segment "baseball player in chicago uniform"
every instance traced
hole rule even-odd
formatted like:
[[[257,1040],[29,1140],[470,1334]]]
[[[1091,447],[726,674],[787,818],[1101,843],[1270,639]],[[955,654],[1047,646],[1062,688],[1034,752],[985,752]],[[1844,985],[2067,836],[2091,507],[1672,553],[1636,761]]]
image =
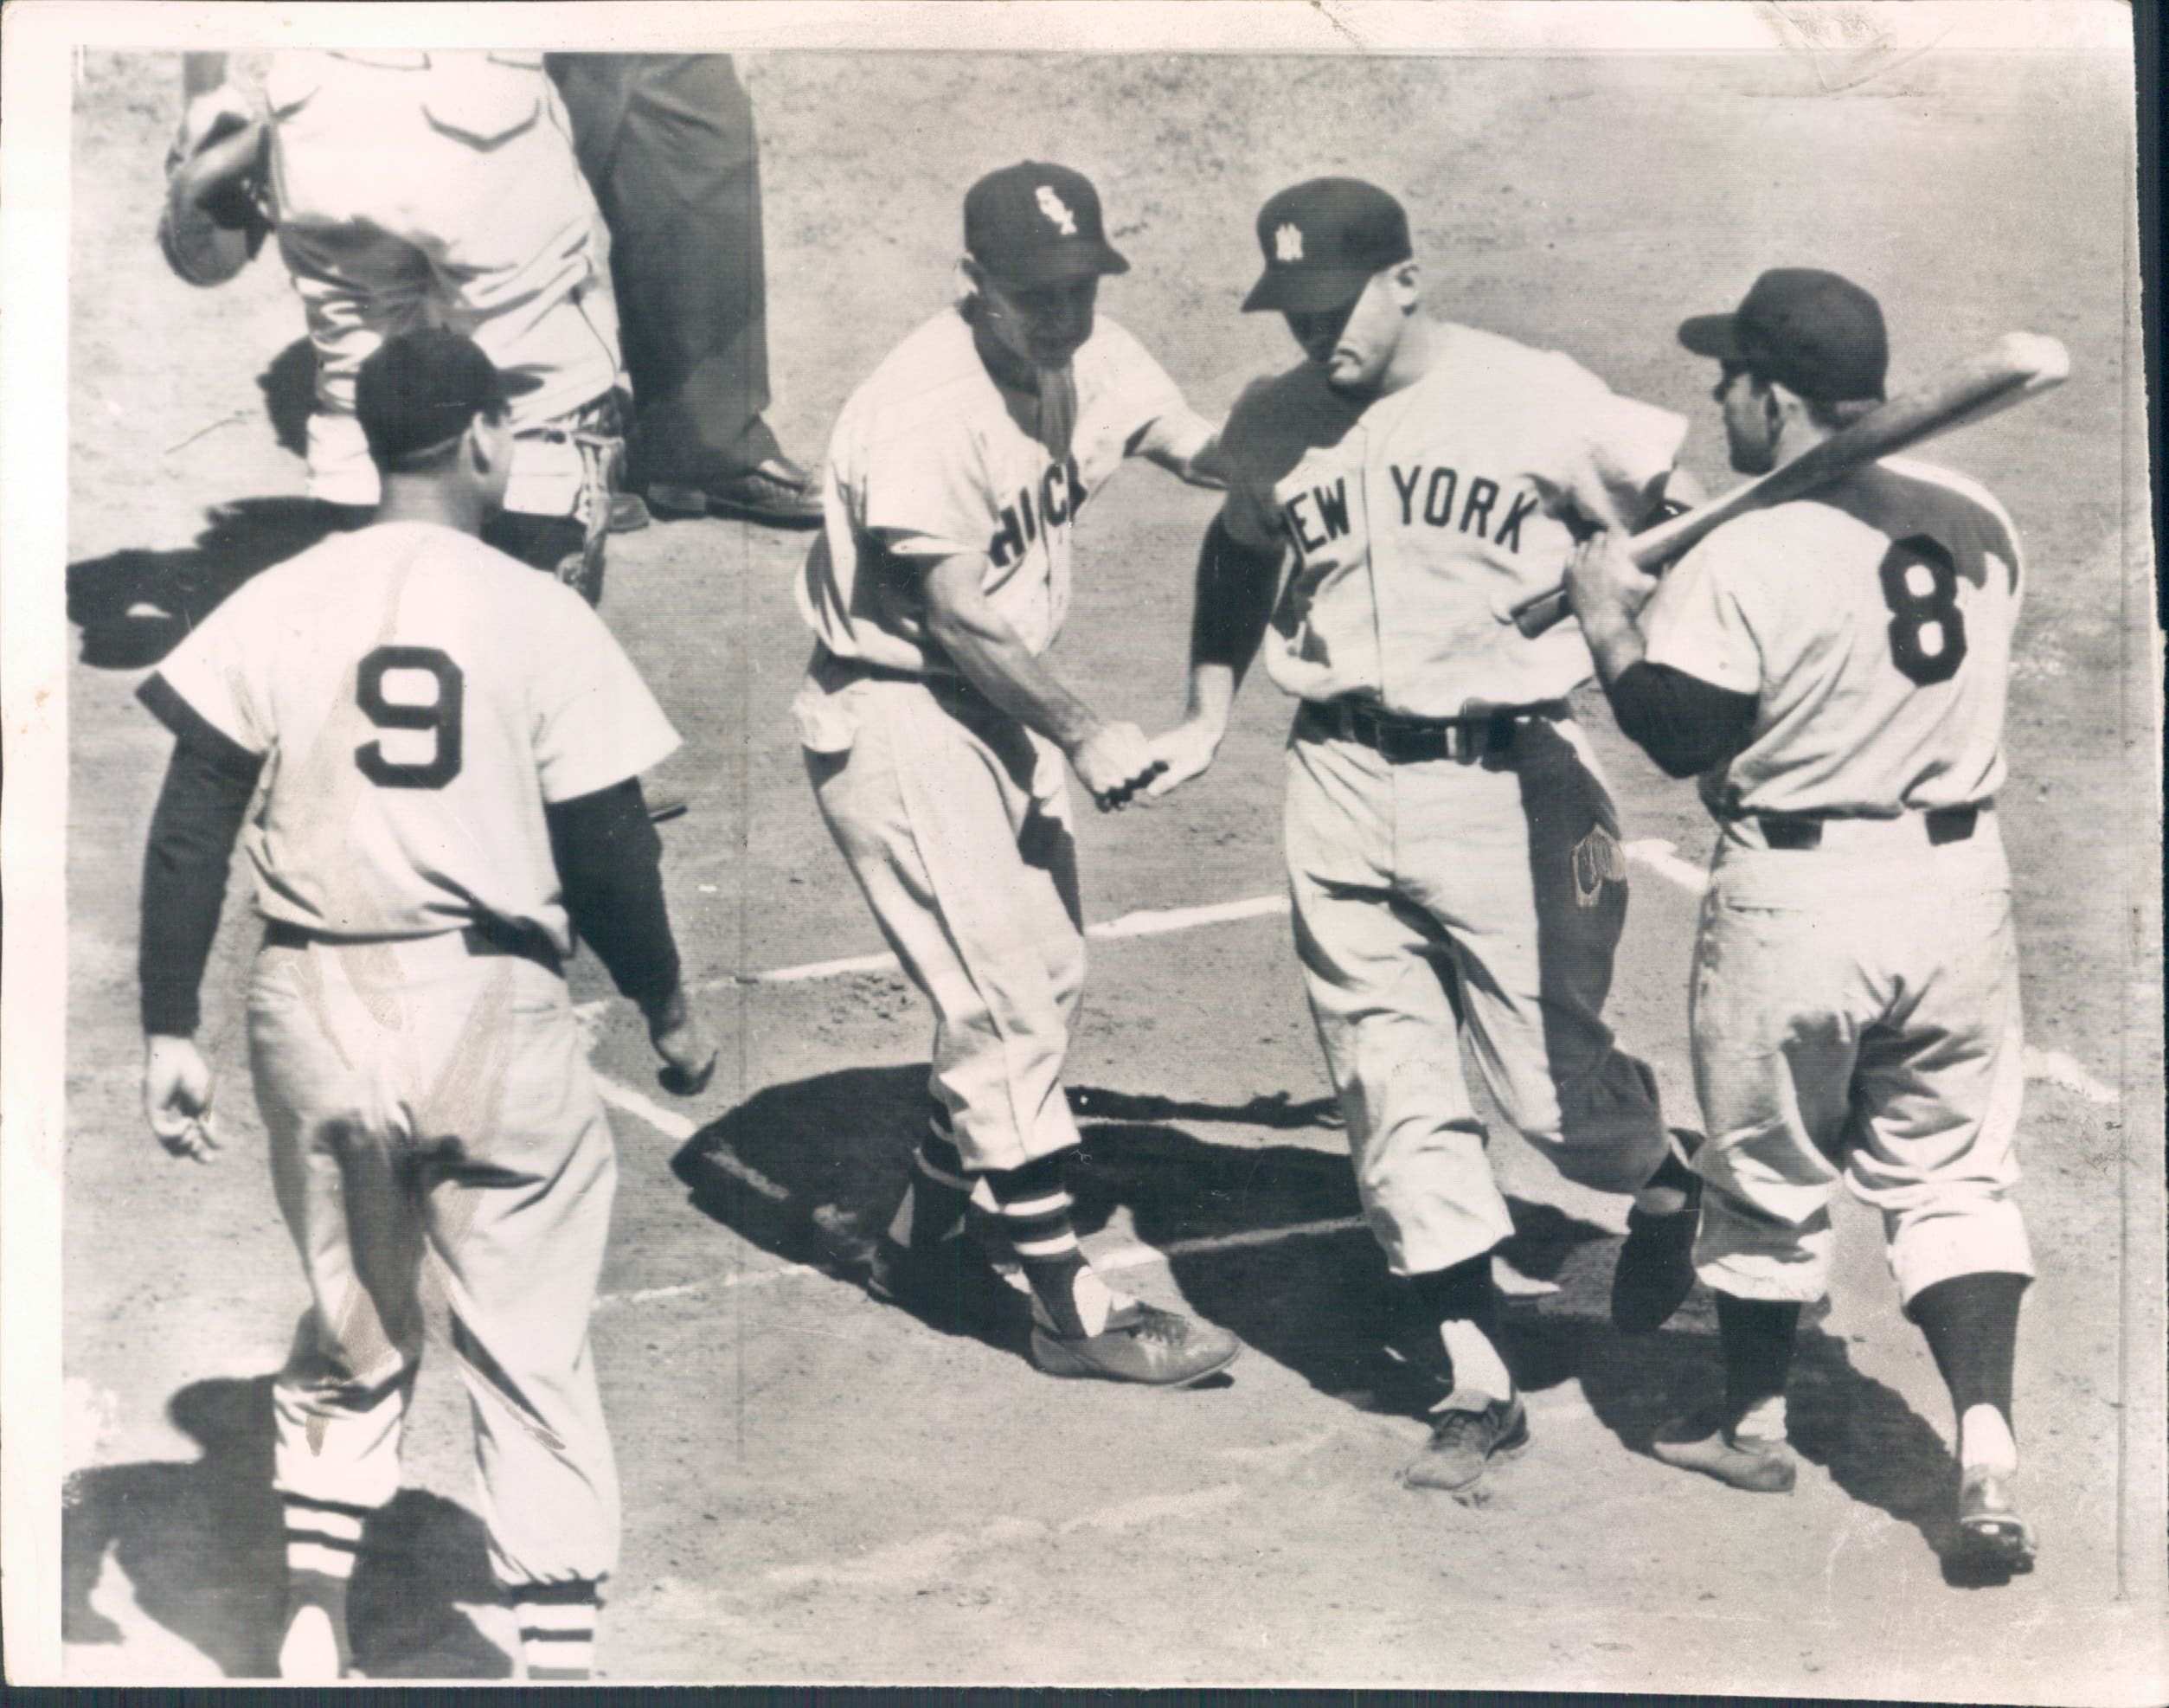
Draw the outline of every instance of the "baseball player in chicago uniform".
[[[1231,1363],[1240,1345],[1224,1331],[1121,1297],[1095,1275],[1077,1243],[1062,1164],[1079,1140],[1060,1078],[1085,967],[1066,772],[1072,769],[1103,809],[1121,806],[1153,772],[1155,760],[1137,725],[1101,716],[1042,662],[1069,607],[1072,531],[1078,510],[1132,454],[1190,476],[1213,438],[1165,372],[1127,332],[1094,312],[1100,278],[1128,268],[1105,238],[1099,196],[1084,176],[1060,165],[1025,162],[981,178],[964,201],[966,295],[909,335],[850,397],[834,427],[824,475],[825,530],[812,545],[799,589],[799,608],[818,639],[795,710],[818,806],[888,941],[935,1012],[929,1118],[906,1194],[877,1255],[875,1288],[919,1309],[1000,1327],[1030,1313],[1029,1353],[1043,1371],[1173,1385],[1194,1381]],[[991,1251],[965,1227],[973,1192],[993,1207]]]
[[[612,1141],[561,972],[577,931],[644,1011],[671,1089],[697,1091],[713,1066],[714,1045],[686,1003],[637,775],[678,739],[618,645],[587,606],[477,537],[512,474],[512,385],[466,337],[436,329],[391,337],[360,364],[355,408],[382,480],[375,524],[324,542],[237,590],[147,678],[141,697],[177,737],[145,857],[141,958],[145,1109],[153,1131],[175,1154],[209,1156],[210,1072],[191,1035],[234,839],[244,842],[266,928],[248,998],[250,1053],[277,1192],[313,1295],[275,1390],[275,1480],[284,1504],[290,1590],[281,1674],[336,1678],[351,1664],[345,1597],[367,1519],[397,1491],[401,1422],[420,1352],[424,1287],[449,1306],[454,1353],[470,1393],[491,1557],[517,1615],[529,1678],[586,1677],[601,1585],[618,1556],[617,1485],[587,1332],[615,1182]]]
[[[1502,619],[1560,572],[1570,539],[1565,512],[1632,527],[1658,507],[1685,427],[1679,417],[1616,395],[1568,357],[1425,316],[1404,209],[1385,191],[1357,180],[1325,177],[1272,196],[1256,222],[1266,268],[1243,307],[1281,311],[1306,359],[1245,391],[1222,437],[1229,494],[1201,553],[1188,718],[1159,742],[1162,792],[1204,769],[1224,733],[1234,690],[1270,620],[1272,677],[1301,702],[1287,756],[1286,838],[1298,952],[1325,1055],[1346,1118],[1360,1197],[1393,1275],[1396,1322],[1388,1348],[1435,1384],[1432,1442],[1407,1474],[1413,1484],[1462,1490],[1530,1439],[1524,1409],[1498,1346],[1491,1252],[1513,1229],[1460,1071],[1460,1034],[1466,1033],[1494,1102],[1523,1136],[1581,1185],[1639,1196],[1614,1285],[1614,1318],[1628,1329],[1653,1329],[1691,1287],[1690,1177],[1670,1151],[1649,1070],[1618,1050],[1600,1015],[1627,899],[1615,813],[1565,695],[1591,671],[1588,650],[1570,626],[1530,641]]]
[[[1892,459],[1713,530],[1658,583],[1633,567],[1609,533],[1585,543],[1572,563],[1569,591],[1623,728],[1672,776],[1695,775],[1720,829],[1690,991],[1696,1077],[1709,1134],[1692,1162],[1704,1184],[1696,1265],[1717,1297],[1724,1371],[1723,1397],[1660,1432],[1657,1456],[1749,1490],[1789,1491],[1796,1467],[1786,1439],[1784,1389],[1800,1307],[1826,1292],[1832,1240],[1827,1197],[1838,1179],[1883,1215],[1890,1267],[1907,1314],[1923,1332],[1951,1394],[1960,1441],[1959,1551],[1978,1561],[2023,1570],[2034,1544],[2011,1499],[2012,1363],[2020,1299],[2033,1271],[2016,1187],[2015,1133],[2023,1091],[2019,993],[2009,878],[1993,799],[2005,775],[2002,729],[2022,564],[2011,519],[1973,481],[1928,466]],[[1884,320],[1870,293],[1829,273],[1787,267],[1763,273],[1734,313],[1693,318],[1679,329],[1685,347],[1721,363],[1717,390],[1735,468],[1758,474],[1794,459],[1882,397],[1886,362]]]
[[[502,510],[485,524],[491,543],[600,599],[610,491],[623,447],[614,394],[619,383],[618,328],[598,206],[576,161],[563,106],[536,53],[353,49],[273,55],[260,98],[224,84],[194,97],[176,141],[160,239],[170,263],[191,283],[218,284],[252,252],[266,203],[318,355],[315,408],[308,427],[309,491],[358,523],[377,498],[377,478],[353,403],[359,364],[388,334],[446,325],[472,337],[501,370],[539,380],[514,402],[514,462]],[[189,55],[189,88],[210,80],[216,56]]]

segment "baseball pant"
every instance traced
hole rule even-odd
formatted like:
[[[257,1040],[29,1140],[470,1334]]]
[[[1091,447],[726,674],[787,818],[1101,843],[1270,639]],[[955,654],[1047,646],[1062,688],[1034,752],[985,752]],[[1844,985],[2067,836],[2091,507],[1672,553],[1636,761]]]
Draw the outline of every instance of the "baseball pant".
[[[1705,1181],[1697,1270],[1711,1288],[1749,1299],[1812,1302],[1826,1294],[1833,1238],[1827,1199],[1839,1179],[1883,1216],[1889,1262],[1904,1301],[1940,1281],[1975,1272],[2033,1273],[2026,1233],[2012,1192],[2020,1177],[2014,1141],[2024,1089],[2018,979],[2007,872],[1993,813],[1983,813],[1973,838],[1932,848],[1917,814],[1895,821],[1832,821],[1817,851],[1751,846],[1736,832],[1722,843],[1703,911],[1690,996],[1696,1080],[1709,1131],[1693,1165]]]
[[[1617,1048],[1601,1016],[1627,899],[1614,811],[1580,729],[1569,721],[1518,722],[1509,750],[1487,759],[1394,763],[1357,742],[1309,734],[1300,720],[1287,756],[1286,841],[1298,950],[1319,1034],[1344,1109],[1364,1216],[1397,1275],[1442,1269],[1489,1249],[1513,1232],[1461,1072],[1460,1038],[1465,1033],[1488,1092],[1504,1116],[1570,1181],[1614,1193],[1639,1189],[1659,1164],[1666,1142],[1651,1074]]]
[[[631,456],[637,485],[662,482],[707,486],[780,453],[762,416],[768,405],[763,242],[757,143],[750,101],[728,55],[550,55],[581,161],[612,235],[612,259],[625,361],[636,395]]]
[[[420,1353],[426,1293],[449,1308],[452,1350],[472,1401],[484,1524],[497,1576],[510,1586],[603,1578],[617,1561],[619,1493],[587,1329],[608,1229],[616,1167],[611,1137],[561,975],[524,958],[472,954],[457,931],[426,939],[360,945],[265,946],[257,957],[249,1003],[252,1063],[279,1204],[299,1252],[313,1298],[275,1385],[275,1482],[283,1493],[351,1506],[379,1508],[397,1493],[402,1419]]]
[[[870,678],[856,681],[826,700],[831,722],[849,721],[849,748],[805,754],[819,807],[891,947],[933,1007],[936,1021],[929,1090],[945,1110],[964,1165],[973,1172],[1010,1170],[1079,1142],[1060,1076],[1081,1004],[1086,958],[1064,763],[1051,746],[964,688]]]

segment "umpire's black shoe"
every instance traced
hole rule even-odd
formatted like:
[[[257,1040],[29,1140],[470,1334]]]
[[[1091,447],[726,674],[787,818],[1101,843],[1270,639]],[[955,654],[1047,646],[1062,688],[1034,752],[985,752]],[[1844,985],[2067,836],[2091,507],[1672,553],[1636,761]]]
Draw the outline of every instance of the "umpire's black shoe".
[[[967,1236],[944,1240],[929,1250],[917,1250],[883,1236],[873,1249],[867,1283],[870,1294],[949,1332],[985,1336],[1008,1343],[1023,1339],[1031,1323],[1030,1294],[1025,1287],[1012,1283],[997,1270],[979,1242]]]
[[[1403,1472],[1409,1486],[1464,1492],[1479,1481],[1492,1461],[1515,1457],[1531,1443],[1524,1404],[1518,1394],[1504,1400],[1492,1400],[1476,1409],[1449,1403],[1432,1413],[1433,1439]]]
[[[676,517],[717,515],[786,529],[809,529],[819,526],[825,517],[818,480],[788,458],[777,454],[755,466],[704,486],[654,482],[646,486],[646,504],[658,515]]]
[[[1693,1249],[1698,1225],[1703,1182],[1670,1152],[1648,1185],[1675,1187],[1685,1194],[1684,1207],[1671,1214],[1653,1214],[1635,1207],[1628,1212],[1627,1236],[1616,1260],[1611,1294],[1611,1317],[1617,1332],[1637,1336],[1655,1332],[1672,1318],[1692,1289],[1695,1281]],[[1682,1145],[1692,1143],[1691,1135],[1678,1134]]]

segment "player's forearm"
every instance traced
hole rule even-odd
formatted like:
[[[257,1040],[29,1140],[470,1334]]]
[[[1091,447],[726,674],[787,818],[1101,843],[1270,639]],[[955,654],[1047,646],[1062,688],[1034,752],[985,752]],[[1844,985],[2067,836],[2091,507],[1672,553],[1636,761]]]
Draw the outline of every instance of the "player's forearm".
[[[545,808],[553,851],[567,909],[575,931],[594,950],[620,992],[640,1006],[651,1022],[676,999],[683,1009],[680,960],[670,924],[659,871],[660,842],[646,811],[637,780],[630,780],[608,789]]]
[[[1578,614],[1601,680],[1608,690],[1628,667],[1645,658],[1645,641],[1635,618],[1621,606],[1591,602]]]
[[[1221,519],[1216,518],[1202,542],[1196,572],[1190,647],[1188,718],[1224,729],[1236,690],[1261,644],[1277,594],[1282,556],[1281,549],[1253,546],[1234,539]]]
[[[1086,703],[1067,690],[1028,648],[1006,621],[982,600],[960,600],[931,607],[928,620],[929,633],[961,674],[992,703],[1072,754],[1101,729],[1102,721]]]
[[[148,1035],[189,1037],[200,1022],[199,989],[220,920],[232,853],[253,792],[254,777],[224,763],[201,746],[184,741],[176,743],[154,814],[145,853],[141,902],[138,966],[141,1023]]]

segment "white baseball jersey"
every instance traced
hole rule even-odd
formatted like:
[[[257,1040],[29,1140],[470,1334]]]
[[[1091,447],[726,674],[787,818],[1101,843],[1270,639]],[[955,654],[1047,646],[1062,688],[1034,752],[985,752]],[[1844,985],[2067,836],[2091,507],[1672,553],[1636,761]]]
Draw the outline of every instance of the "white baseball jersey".
[[[1704,799],[1720,819],[1758,812],[1882,818],[1986,800],[2005,775],[2002,741],[2011,645],[2021,603],[2021,556],[2011,519],[1986,491],[1967,478],[1922,464],[1892,459],[1820,489],[1811,498],[1737,518],[1714,531],[1667,573],[1642,616],[1648,659],[1758,700],[1752,739],[1742,751],[1702,779]]]
[[[378,481],[353,409],[359,365],[385,337],[427,325],[447,325],[472,337],[500,369],[534,373],[545,383],[513,403],[515,430],[533,428],[606,396],[619,382],[618,327],[599,209],[578,166],[561,100],[538,53],[350,50],[335,54],[291,50],[274,56],[264,85],[272,127],[271,170],[280,248],[305,307],[318,360],[317,411],[310,425],[311,494],[332,503],[375,504]],[[506,508],[538,514],[569,514],[581,485],[580,454],[569,443],[520,440]]]
[[[1362,407],[1335,394],[1312,363],[1253,385],[1236,404],[1221,442],[1230,488],[1223,518],[1235,538],[1255,546],[1292,543],[1297,559],[1268,639],[1268,669],[1284,690],[1313,701],[1357,696],[1411,717],[1458,716],[1470,701],[1515,705],[1561,697],[1594,669],[1578,626],[1563,625],[1531,641],[1506,620],[1514,608],[1559,584],[1572,539],[1553,512],[1562,502],[1607,525],[1630,517],[1652,485],[1672,467],[1687,427],[1681,416],[1618,395],[1564,354],[1537,350],[1473,328],[1440,323],[1438,357],[1422,379]]]
[[[832,433],[824,477],[825,527],[810,549],[798,591],[800,613],[831,653],[895,669],[949,673],[947,661],[927,655],[921,579],[929,558],[984,555],[988,599],[1036,655],[1058,636],[1071,601],[1071,532],[1076,513],[1126,456],[1152,447],[1156,425],[1189,420],[1189,409],[1173,381],[1130,334],[1103,316],[1072,359],[1077,403],[1071,456],[1062,463],[1017,424],[975,349],[971,325],[953,307],[922,324],[892,352],[848,401]]]
[[[570,934],[542,808],[618,784],[666,757],[679,739],[614,639],[577,594],[470,536],[429,523],[391,523],[334,536],[243,585],[173,651],[158,670],[172,690],[214,728],[266,763],[244,835],[263,916],[337,937],[416,937],[463,927],[485,917],[538,926],[568,954]]]

